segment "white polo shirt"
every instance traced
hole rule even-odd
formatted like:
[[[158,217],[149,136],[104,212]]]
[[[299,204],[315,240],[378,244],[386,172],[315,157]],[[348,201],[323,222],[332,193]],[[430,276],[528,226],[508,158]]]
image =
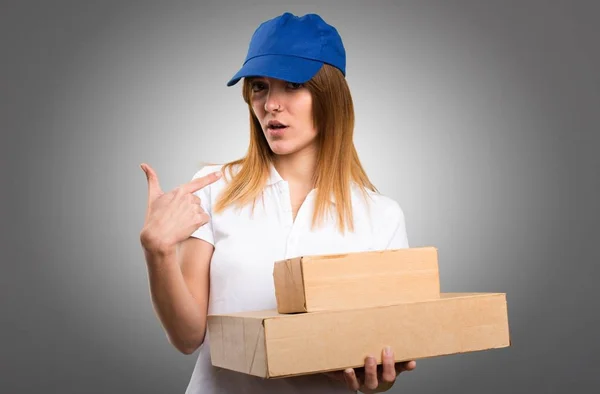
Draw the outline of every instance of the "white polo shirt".
[[[275,261],[304,255],[345,253],[376,250],[407,248],[408,242],[403,211],[397,202],[383,195],[369,192],[369,198],[366,202],[356,184],[351,192],[355,231],[344,235],[338,232],[337,223],[333,214],[324,226],[311,230],[312,213],[315,195],[314,190],[309,193],[293,221],[288,182],[283,179],[273,166],[261,200],[255,204],[253,216],[251,205],[240,209],[231,207],[219,214],[213,214],[212,207],[227,183],[224,177],[196,193],[201,200],[203,208],[211,217],[210,222],[198,229],[192,236],[205,240],[215,246],[210,268],[210,292],[208,314],[216,314],[277,308],[273,279],[273,265]],[[293,394],[349,393],[347,389],[331,384],[328,378],[321,374],[308,376],[268,380],[240,373],[213,367],[210,362],[209,333],[199,350],[198,358],[187,389],[186,394],[264,393]],[[221,169],[221,166],[206,166],[194,175],[194,179]]]

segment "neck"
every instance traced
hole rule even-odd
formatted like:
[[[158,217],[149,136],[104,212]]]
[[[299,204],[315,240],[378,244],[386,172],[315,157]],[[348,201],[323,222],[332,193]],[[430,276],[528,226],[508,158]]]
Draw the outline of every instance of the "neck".
[[[274,158],[274,166],[282,178],[292,184],[313,188],[313,178],[316,167],[317,159],[317,150],[313,147],[308,148],[290,155],[276,155]]]

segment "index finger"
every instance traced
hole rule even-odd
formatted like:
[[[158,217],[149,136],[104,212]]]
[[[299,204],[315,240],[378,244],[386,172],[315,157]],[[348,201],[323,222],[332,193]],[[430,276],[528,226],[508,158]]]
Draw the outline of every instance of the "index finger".
[[[222,171],[216,171],[205,176],[197,178],[182,186],[183,191],[190,193],[193,193],[215,182],[222,177]]]

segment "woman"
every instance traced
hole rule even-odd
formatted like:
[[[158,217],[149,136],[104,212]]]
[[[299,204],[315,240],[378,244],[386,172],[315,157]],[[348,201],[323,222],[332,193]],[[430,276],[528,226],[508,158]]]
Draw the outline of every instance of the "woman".
[[[343,253],[408,247],[403,212],[396,202],[377,193],[361,166],[353,142],[354,113],[351,96],[345,80],[345,50],[336,29],[314,14],[299,17],[286,13],[260,25],[253,35],[244,65],[226,85],[231,86],[243,78],[243,98],[249,107],[251,136],[247,156],[222,166],[207,166],[195,174],[190,182],[168,193],[161,192],[156,173],[146,164],[141,165],[147,177],[149,198],[146,220],[140,235],[148,266],[151,293],[156,312],[172,345],[185,354],[200,350],[187,393],[327,393],[355,391],[376,392],[389,390],[400,371],[414,369],[415,362],[394,364],[392,349],[382,349],[382,366],[377,367],[375,355],[366,358],[364,368],[307,376],[268,380],[213,367],[210,362],[209,339],[206,330],[207,314],[213,314],[276,308],[272,271],[274,261],[301,255]]]

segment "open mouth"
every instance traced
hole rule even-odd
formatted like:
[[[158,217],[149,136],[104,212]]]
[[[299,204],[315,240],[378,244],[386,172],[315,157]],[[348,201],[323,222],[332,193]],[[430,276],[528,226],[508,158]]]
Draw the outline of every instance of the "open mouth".
[[[277,121],[269,121],[267,125],[267,129],[272,130],[278,130],[287,128],[288,126],[281,123]]]

